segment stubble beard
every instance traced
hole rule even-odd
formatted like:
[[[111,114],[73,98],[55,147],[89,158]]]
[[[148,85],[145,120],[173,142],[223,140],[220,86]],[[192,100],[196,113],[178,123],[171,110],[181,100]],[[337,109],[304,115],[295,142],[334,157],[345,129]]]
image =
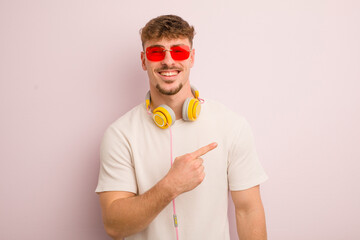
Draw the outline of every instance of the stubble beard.
[[[184,84],[180,83],[177,88],[176,88],[172,90],[166,90],[162,88],[161,88],[159,84],[156,85],[156,87],[161,94],[171,96],[176,94],[182,89],[183,85]],[[168,70],[174,70],[183,71],[183,68],[181,67],[171,67],[167,65],[164,65],[160,68],[154,70],[157,72]]]
[[[178,87],[172,90],[168,90],[168,91],[162,88],[161,88],[159,84],[156,85],[156,87],[159,91],[161,94],[168,95],[168,96],[177,94],[181,89],[182,89],[183,85],[181,82]]]

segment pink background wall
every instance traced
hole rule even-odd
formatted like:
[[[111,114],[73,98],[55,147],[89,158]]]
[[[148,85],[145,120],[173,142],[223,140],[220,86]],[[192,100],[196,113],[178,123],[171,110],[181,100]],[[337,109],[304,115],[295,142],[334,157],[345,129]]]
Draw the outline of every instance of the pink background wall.
[[[141,46],[138,31],[150,18],[167,13],[179,14],[196,27],[197,33],[195,38],[196,62],[190,79],[204,97],[219,100],[247,118],[252,126],[261,160],[270,177],[269,181],[262,185],[262,195],[266,210],[269,239],[284,240],[329,240],[360,239],[360,192],[359,188],[360,132],[360,5],[358,0],[320,1],[192,1],[172,2],[159,0],[147,1],[98,1],[0,0],[0,239],[51,239],[55,240],[74,239],[92,240],[109,239],[103,230],[97,196],[94,192],[98,173],[98,148],[104,130],[112,121],[143,100],[148,87],[146,74],[141,70],[140,57]],[[235,237],[234,216],[230,214],[232,224],[231,231]]]

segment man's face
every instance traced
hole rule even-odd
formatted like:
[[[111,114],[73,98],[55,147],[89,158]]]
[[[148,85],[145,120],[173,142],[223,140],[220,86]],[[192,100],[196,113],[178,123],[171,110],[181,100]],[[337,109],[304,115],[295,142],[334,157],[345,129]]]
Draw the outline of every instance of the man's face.
[[[152,61],[148,60],[145,53],[143,51],[141,54],[142,65],[143,69],[147,71],[149,78],[150,87],[153,89],[157,89],[160,93],[167,95],[173,95],[179,92],[184,85],[188,83],[189,79],[190,70],[194,63],[194,51],[192,48],[189,58],[181,61],[173,59],[169,51],[165,51],[165,58],[160,61]],[[172,39],[150,40],[144,43],[144,49],[146,52],[146,48],[152,46],[160,46],[166,49],[166,50],[170,50],[171,47],[184,45],[191,48],[190,41],[186,38],[181,38],[177,39]]]

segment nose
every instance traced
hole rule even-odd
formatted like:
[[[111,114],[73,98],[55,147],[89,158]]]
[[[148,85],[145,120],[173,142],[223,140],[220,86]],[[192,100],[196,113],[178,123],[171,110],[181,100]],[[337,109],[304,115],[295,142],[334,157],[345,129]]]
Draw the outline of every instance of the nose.
[[[172,59],[170,50],[165,50],[165,56],[163,60],[162,59],[162,64],[166,65],[170,65],[169,66],[174,64],[176,62]]]

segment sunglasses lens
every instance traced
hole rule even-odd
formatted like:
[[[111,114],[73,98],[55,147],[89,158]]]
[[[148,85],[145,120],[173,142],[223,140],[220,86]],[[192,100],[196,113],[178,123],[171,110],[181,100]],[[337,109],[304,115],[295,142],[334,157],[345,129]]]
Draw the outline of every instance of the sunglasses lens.
[[[188,59],[190,55],[190,49],[189,47],[185,45],[180,45],[182,46],[177,46],[171,47],[171,51],[170,51],[172,59],[175,60],[180,61]],[[166,52],[164,48],[163,47],[159,47],[155,46],[154,47],[150,47],[146,48],[146,56],[148,60],[153,61],[162,61],[165,57]]]
[[[180,61],[188,59],[190,54],[190,48],[188,46],[184,45],[185,46],[177,46],[171,47],[171,55],[174,60],[176,60]]]
[[[165,55],[165,53],[164,48],[160,47],[148,47],[146,50],[146,55],[148,60],[153,61],[160,61],[164,59]]]

